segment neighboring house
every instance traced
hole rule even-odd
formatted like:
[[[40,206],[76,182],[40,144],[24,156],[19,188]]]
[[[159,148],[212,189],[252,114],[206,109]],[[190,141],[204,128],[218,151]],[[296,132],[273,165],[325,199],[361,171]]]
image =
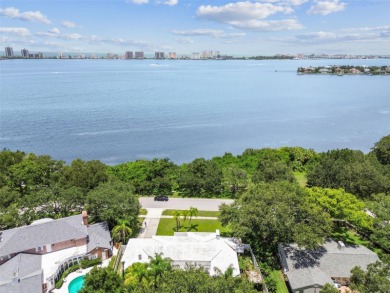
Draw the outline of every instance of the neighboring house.
[[[216,275],[216,269],[219,269],[223,274],[229,267],[233,267],[233,276],[239,276],[240,272],[236,250],[238,245],[228,238],[219,237],[219,230],[215,233],[186,232],[180,233],[175,233],[174,236],[154,236],[151,238],[146,238],[130,239],[126,247],[122,260],[125,269],[135,263],[140,262],[144,263],[149,262],[151,257],[153,257],[157,254],[162,253],[164,258],[169,258],[173,261],[172,264],[184,268],[188,265],[199,266],[204,268],[212,275]]]
[[[112,255],[112,240],[106,223],[101,223],[88,225],[88,215],[84,210],[81,214],[56,220],[50,219],[42,219],[34,222],[30,225],[2,231],[0,233],[0,270],[1,274],[0,283],[0,292],[46,292],[52,289],[63,271],[70,266],[77,263],[84,258],[100,258],[104,260]],[[33,275],[36,282],[39,275],[40,281],[41,291],[31,291],[27,290],[30,286],[28,282]],[[13,287],[15,291],[8,289]],[[26,263],[30,264],[26,267]]]
[[[322,246],[315,250],[307,250],[299,248],[296,244],[284,245],[279,244],[278,251],[279,257],[284,271],[288,278],[291,292],[296,293],[310,293],[319,292],[322,287],[327,283],[337,282],[346,286],[349,282],[352,268],[359,265],[362,269],[366,269],[368,265],[379,260],[378,256],[372,251],[363,246],[353,245],[345,245],[341,241],[337,242],[329,240]]]

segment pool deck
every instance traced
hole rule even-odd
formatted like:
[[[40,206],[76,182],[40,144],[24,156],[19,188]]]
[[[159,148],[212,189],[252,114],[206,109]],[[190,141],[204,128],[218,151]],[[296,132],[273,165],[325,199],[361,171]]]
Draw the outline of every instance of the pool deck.
[[[62,287],[59,289],[55,289],[51,291],[54,293],[69,293],[68,288],[69,285],[72,280],[80,276],[86,275],[89,271],[93,269],[93,267],[89,267],[91,268],[81,269],[79,270],[70,274],[65,278]],[[106,259],[108,260],[103,261],[102,265],[97,266],[99,267],[107,267],[109,263],[110,259]]]

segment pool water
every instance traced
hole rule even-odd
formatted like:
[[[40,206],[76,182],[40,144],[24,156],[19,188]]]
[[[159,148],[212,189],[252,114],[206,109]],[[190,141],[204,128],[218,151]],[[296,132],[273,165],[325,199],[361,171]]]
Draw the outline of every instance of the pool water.
[[[84,281],[85,276],[79,276],[71,281],[68,287],[68,292],[71,293],[77,293],[82,288]]]

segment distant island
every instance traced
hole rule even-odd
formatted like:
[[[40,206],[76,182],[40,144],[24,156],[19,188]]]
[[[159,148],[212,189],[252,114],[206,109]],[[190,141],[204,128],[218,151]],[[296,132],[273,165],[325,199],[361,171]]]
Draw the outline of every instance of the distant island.
[[[346,74],[347,75],[390,75],[390,66],[358,66],[342,65],[344,66],[336,65],[331,66],[309,67],[299,67],[297,71],[298,74],[325,74],[342,75]]]

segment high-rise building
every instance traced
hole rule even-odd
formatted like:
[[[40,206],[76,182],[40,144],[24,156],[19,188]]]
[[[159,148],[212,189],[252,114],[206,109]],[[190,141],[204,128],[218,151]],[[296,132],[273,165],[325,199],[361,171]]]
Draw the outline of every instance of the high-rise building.
[[[21,52],[22,58],[29,58],[29,51],[26,49],[22,49]]]
[[[200,53],[195,52],[197,53],[192,53],[192,59],[196,60],[200,59]]]
[[[135,59],[144,59],[144,52],[135,52]]]
[[[165,59],[164,52],[155,52],[155,59]]]
[[[129,51],[125,52],[125,59],[133,59],[134,57],[133,56],[133,52],[132,51]]]
[[[14,57],[13,48],[11,47],[5,47],[6,58],[12,58]]]
[[[176,52],[169,52],[168,57],[170,59],[177,59],[177,57]]]

